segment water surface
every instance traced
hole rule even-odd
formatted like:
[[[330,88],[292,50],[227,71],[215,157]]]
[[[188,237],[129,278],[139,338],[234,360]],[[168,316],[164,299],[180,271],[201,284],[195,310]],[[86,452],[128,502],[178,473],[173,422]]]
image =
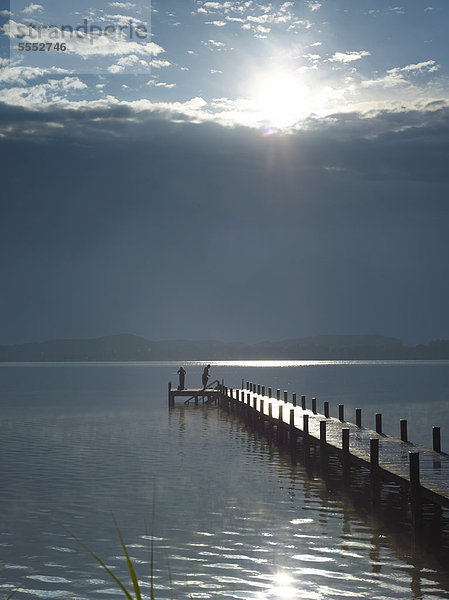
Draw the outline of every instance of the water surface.
[[[446,538],[442,534],[441,547],[434,551],[412,535],[407,527],[392,527],[380,513],[369,511],[356,491],[345,491],[337,463],[324,478],[313,465],[290,461],[290,456],[244,428],[240,422],[215,407],[167,407],[167,381],[177,381],[175,363],[124,363],[116,364],[89,364],[1,365],[0,370],[1,417],[0,428],[0,462],[2,482],[0,500],[0,562],[6,567],[0,575],[0,596],[7,596],[11,585],[32,574],[16,597],[91,599],[105,600],[121,596],[110,579],[66,532],[67,527],[85,541],[124,578],[126,569],[110,513],[116,516],[149,598],[149,544],[155,543],[155,580],[158,599],[179,598],[302,598],[306,599],[369,598],[449,598],[449,578],[445,564]],[[328,399],[334,415],[338,404],[344,402],[349,420],[353,409],[362,406],[367,424],[376,412],[383,412],[386,432],[397,435],[399,418],[408,418],[411,440],[430,445],[432,425],[441,425],[444,450],[449,432],[449,363],[441,362],[286,363],[213,364],[212,374],[236,387],[242,378],[318,398],[318,403]],[[186,363],[188,385],[198,385],[202,368],[199,364]],[[396,522],[407,518],[400,506],[389,510]],[[434,537],[438,539],[447,522],[443,513]],[[151,516],[155,496],[155,520]]]

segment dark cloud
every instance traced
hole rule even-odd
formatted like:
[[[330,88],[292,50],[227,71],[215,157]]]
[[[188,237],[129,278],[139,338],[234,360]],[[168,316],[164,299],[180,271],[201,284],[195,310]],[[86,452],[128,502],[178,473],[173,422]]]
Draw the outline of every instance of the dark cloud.
[[[198,151],[202,161],[216,162],[238,159],[250,164],[270,166],[270,161],[287,169],[318,170],[341,172],[347,171],[351,176],[369,177],[381,180],[396,178],[446,181],[448,176],[447,163],[449,147],[449,107],[443,102],[431,102],[420,110],[378,111],[366,116],[356,113],[336,114],[324,119],[309,119],[301,130],[294,133],[263,137],[259,131],[242,127],[226,128],[210,122],[194,123],[198,116],[182,112],[138,110],[132,105],[120,104],[107,107],[93,106],[82,109],[48,107],[38,111],[17,107],[0,106],[0,129],[8,140],[25,140],[47,145],[63,140],[65,144],[91,148],[96,152],[97,145],[105,143],[114,150],[140,143],[158,144],[155,153],[169,147]]]
[[[330,332],[390,334],[411,341],[449,335],[447,312],[449,293],[447,258],[449,248],[447,191],[448,108],[442,105],[415,112],[337,115],[323,123],[310,121],[305,130],[289,135],[263,137],[259,132],[243,128],[226,128],[210,123],[171,122],[159,114],[137,113],[129,106],[105,108],[36,111],[3,107],[0,112],[1,127],[8,137],[0,141],[2,156],[2,218],[0,226],[1,265],[4,285],[0,305],[3,316],[0,337],[3,343],[55,337],[90,336],[126,331],[154,338],[191,338],[256,339],[291,337]]]

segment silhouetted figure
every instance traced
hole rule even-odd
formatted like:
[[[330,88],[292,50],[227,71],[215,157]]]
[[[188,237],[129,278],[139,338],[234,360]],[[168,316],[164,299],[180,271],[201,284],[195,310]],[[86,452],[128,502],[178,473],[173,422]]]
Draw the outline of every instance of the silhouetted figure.
[[[210,363],[209,365],[208,365],[204,368],[202,376],[202,381],[203,389],[207,388],[207,385],[209,377],[209,371],[211,367]]]
[[[179,381],[178,390],[184,390],[185,388],[185,379],[186,371],[183,366],[180,366],[180,367],[177,372],[177,373],[179,376]]]

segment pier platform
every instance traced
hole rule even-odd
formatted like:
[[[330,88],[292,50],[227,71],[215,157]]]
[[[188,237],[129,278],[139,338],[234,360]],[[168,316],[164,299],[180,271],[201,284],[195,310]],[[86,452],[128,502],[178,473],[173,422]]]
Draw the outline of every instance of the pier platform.
[[[184,389],[180,390],[172,387],[170,382],[168,388],[168,397],[169,407],[175,406],[176,400],[177,398],[181,398],[185,404],[189,404],[192,402],[196,405],[198,405],[200,401],[204,404],[218,403],[220,397],[222,393],[221,388],[200,388]]]

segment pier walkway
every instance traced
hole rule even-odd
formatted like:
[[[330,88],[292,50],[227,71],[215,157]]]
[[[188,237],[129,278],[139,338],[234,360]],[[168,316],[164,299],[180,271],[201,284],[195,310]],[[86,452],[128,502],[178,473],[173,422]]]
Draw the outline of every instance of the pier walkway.
[[[407,441],[407,421],[400,421],[401,439],[385,435],[382,431],[382,415],[376,415],[376,431],[362,426],[362,409],[356,409],[356,424],[345,422],[344,405],[339,405],[339,418],[329,417],[329,405],[325,401],[323,414],[317,413],[316,398],[312,399],[310,408],[306,408],[306,398],[302,395],[299,404],[295,393],[288,401],[288,393],[277,390],[274,398],[270,387],[265,394],[265,387],[248,382],[245,389],[231,389],[223,386],[219,401],[223,408],[239,413],[244,420],[255,428],[267,429],[281,439],[295,445],[298,438],[302,438],[304,443],[313,443],[337,452],[348,461],[364,465],[371,470],[372,479],[380,478],[399,482],[407,485],[411,493],[411,499],[426,499],[442,506],[449,507],[449,455],[441,452],[440,431],[438,427],[433,428],[433,450]]]

